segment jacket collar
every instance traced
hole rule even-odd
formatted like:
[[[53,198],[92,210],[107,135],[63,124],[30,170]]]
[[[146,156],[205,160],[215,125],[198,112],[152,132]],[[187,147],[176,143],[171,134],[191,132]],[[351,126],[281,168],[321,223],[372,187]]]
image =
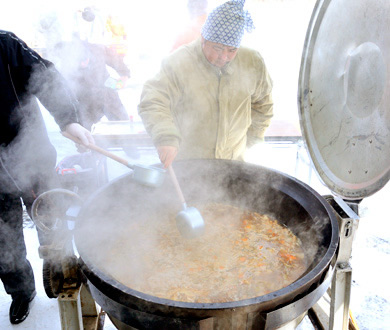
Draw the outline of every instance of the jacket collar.
[[[232,63],[234,60],[228,64],[228,65],[221,69],[211,64],[210,63],[206,58],[203,52],[202,47],[201,41],[202,39],[203,38],[199,37],[196,42],[195,45],[195,49],[197,56],[200,60],[207,68],[209,70],[213,72],[217,75],[223,74],[227,74],[229,75],[233,74],[234,70]]]

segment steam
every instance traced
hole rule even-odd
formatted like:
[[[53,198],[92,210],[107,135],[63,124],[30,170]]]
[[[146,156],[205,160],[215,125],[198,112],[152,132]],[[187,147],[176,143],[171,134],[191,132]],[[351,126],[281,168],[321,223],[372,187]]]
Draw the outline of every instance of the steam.
[[[3,192],[12,192],[16,193],[25,192],[35,186],[37,182],[47,177],[48,171],[54,171],[55,161],[55,150],[52,146],[47,147],[48,139],[45,135],[46,131],[42,116],[35,99],[24,100],[22,107],[14,111],[14,119],[17,123],[21,119],[21,127],[18,133],[10,143],[1,147],[1,172],[2,180],[1,184]],[[24,107],[35,107],[35,111],[25,111]],[[46,163],[51,157],[52,163]],[[44,144],[47,148],[43,148]],[[36,160],[42,160],[41,162]]]
[[[326,251],[329,247],[332,235],[332,226],[330,216],[326,212],[322,205],[312,195],[304,197],[301,190],[297,189],[299,184],[291,183],[286,183],[286,179],[279,175],[271,184],[278,191],[283,192],[275,197],[272,204],[275,212],[270,215],[279,220],[292,230],[295,235],[299,238],[305,251],[305,255],[308,259],[310,264],[312,262],[318,263],[324,256]],[[291,198],[298,198],[293,204]],[[270,199],[266,195],[264,200]],[[281,220],[280,215],[285,215]],[[284,195],[287,191],[288,195]]]
[[[88,217],[79,220],[85,224],[77,228],[77,245],[84,260],[90,265],[96,266],[109,277],[114,277],[120,281],[127,278],[145,281],[147,263],[142,260],[129,260],[126,251],[133,249],[147,250],[156,248],[161,234],[153,230],[164,221],[171,230],[171,235],[180,236],[171,220],[180,209],[180,204],[169,178],[162,187],[155,189],[148,189],[132,183],[130,178],[122,177],[93,202],[88,211]],[[235,206],[242,209],[268,215],[286,225],[300,239],[306,257],[310,266],[309,271],[323,258],[327,249],[327,243],[330,239],[329,226],[329,217],[320,211],[316,217],[308,204],[306,210],[286,195],[286,189],[296,189],[295,184],[288,185],[283,175],[268,175],[266,170],[262,170],[258,167],[245,164],[242,170],[239,162],[230,162],[198,161],[194,160],[173,164],[188,205],[200,208],[201,205],[215,202]],[[200,244],[196,241],[190,242],[183,239],[177,249],[183,249],[188,244]],[[298,200],[302,197],[297,189]],[[310,201],[315,203],[310,196]]]
[[[67,4],[44,0],[39,0],[33,4],[28,1],[18,1],[10,3],[6,10],[0,13],[2,28],[13,32],[47,59],[53,62],[57,68],[66,79],[69,87],[73,92],[79,88],[74,82],[76,77],[80,74],[78,64],[85,56],[81,47],[73,46],[69,52],[57,47],[59,43],[74,41],[75,35],[91,42],[103,44],[107,42],[107,32],[105,28],[105,20],[110,15],[117,18],[123,23],[128,34],[129,61],[133,79],[141,86],[145,78],[152,76],[152,71],[157,71],[163,52],[167,53],[170,48],[172,38],[176,35],[178,23],[181,19],[180,11],[187,14],[186,2],[172,0],[169,6],[163,2],[155,1],[136,2],[110,1],[82,1],[70,0]],[[41,147],[43,136],[37,136],[37,125],[42,132],[46,131],[39,113],[38,118],[28,117],[23,118],[23,128],[18,136],[11,144],[1,147],[1,157],[7,183],[2,184],[18,191],[32,185],[28,178],[37,177],[43,174],[44,166],[31,161],[33,155],[43,157],[45,153]],[[48,99],[46,93],[51,91],[49,87],[41,76],[43,68],[39,68],[37,74],[33,75],[30,86],[30,91],[35,92],[39,90],[39,96]],[[96,14],[96,20],[91,24],[81,19],[81,11],[87,7],[92,7]],[[146,65],[138,66],[138,62],[142,56],[147,56],[150,60]],[[31,100],[19,100],[23,107],[28,105],[23,102],[36,103]],[[49,101],[56,106],[60,104],[61,100],[53,100]],[[155,10],[149,10],[152,4]],[[22,111],[14,116],[21,116]],[[172,5],[176,8],[173,12]],[[54,153],[54,149],[48,152]],[[54,164],[49,164],[54,168]]]
[[[122,235],[127,245],[154,245],[157,236],[141,238],[136,235],[137,231],[121,231],[133,221],[148,221],[151,225],[160,218],[148,219],[144,215],[156,214],[156,205],[149,201],[158,198],[160,204],[159,211],[163,212],[168,209],[172,212],[179,211],[180,204],[175,193],[171,191],[160,195],[148,189],[143,189],[124,181],[125,187],[116,191],[114,196],[99,200],[99,205],[91,205],[102,212],[95,214],[96,218],[90,220],[81,235],[80,246],[93,247],[97,249],[88,249],[91,258],[100,258],[99,249],[108,246],[117,235]],[[128,41],[130,52],[129,61],[136,64],[141,57],[147,58],[147,67],[143,66],[137,72],[138,66],[134,66],[135,79],[141,84],[145,78],[152,76],[159,66],[162,56],[168,53],[174,34],[173,30],[180,16],[177,10],[173,11],[163,2],[153,2],[154,9],[149,11],[150,1],[138,2],[136,7],[124,8],[123,2],[115,1],[109,3],[118,14],[122,13],[129,34]],[[38,22],[31,23],[33,33],[27,34],[25,30],[16,29],[14,24],[9,24],[9,30],[16,32],[31,45],[43,46],[45,57],[53,61],[70,83],[78,72],[74,63],[79,63],[83,56],[80,48],[74,47],[69,56],[61,57],[56,48],[59,42],[72,40],[74,33],[79,32],[80,37],[87,35],[90,41],[102,42],[104,35],[90,28],[75,24],[77,12],[90,4],[72,0],[67,8],[52,7],[40,16]],[[19,190],[31,186],[30,178],[38,178],[47,172],[47,165],[54,169],[55,164],[42,164],[31,161],[37,156],[42,160],[45,155],[38,138],[30,138],[37,132],[33,127],[35,118],[24,118],[25,125],[22,131],[14,141],[1,151],[2,160],[13,178],[17,178],[16,186],[12,179],[8,185]],[[222,200],[231,201],[225,197],[225,191],[215,188],[225,183],[219,182],[214,186],[209,186],[207,179],[198,181],[191,180],[193,174],[200,169],[194,168],[186,173],[188,180],[183,179],[184,194],[190,207],[195,201]],[[314,221],[316,228],[309,232],[304,224],[296,226],[308,243],[313,241],[313,248],[306,248],[313,257],[320,252],[315,246],[317,237],[310,234],[322,228],[323,222],[319,219]],[[121,263],[116,263],[117,257],[124,263],[131,263],[142,280],[142,269],[138,269],[138,260],[123,260],[119,255],[108,262],[113,268],[121,268]],[[31,90],[41,89],[41,95],[50,89],[39,78],[31,83]],[[252,203],[254,196],[248,195],[235,201],[239,207],[245,209]],[[266,189],[261,188],[262,182],[247,183],[256,186],[264,195],[257,198],[258,206],[270,198],[266,196]],[[285,201],[273,199],[274,209],[283,209]],[[131,187],[137,194],[149,196],[147,199],[137,198],[136,194],[128,191]],[[100,13],[104,15],[103,1],[100,5],[95,3]],[[22,16],[27,21],[31,21],[30,17],[32,12],[24,8],[28,16]],[[181,1],[178,7],[184,10],[185,2]],[[40,118],[37,124],[46,131]],[[207,193],[199,193],[205,186],[207,187]],[[15,18],[9,11],[3,12],[8,16]],[[240,197],[240,187],[236,185],[237,193]],[[42,8],[35,3],[30,6]],[[202,82],[203,89],[209,87]],[[278,186],[279,182],[273,182],[274,186]],[[155,17],[153,13],[158,13],[159,18]],[[210,169],[205,168],[204,172],[208,173]],[[299,216],[295,219],[299,223]],[[148,15],[139,14],[148,12]],[[79,28],[76,32],[74,26]]]

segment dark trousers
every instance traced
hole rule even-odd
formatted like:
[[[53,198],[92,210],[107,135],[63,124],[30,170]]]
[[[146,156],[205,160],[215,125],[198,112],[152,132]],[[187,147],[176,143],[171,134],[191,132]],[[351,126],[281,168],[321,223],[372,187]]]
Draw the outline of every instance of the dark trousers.
[[[28,297],[35,291],[35,284],[33,270],[30,263],[26,257],[26,247],[23,232],[23,210],[21,198],[17,196],[6,194],[0,194],[0,278],[7,293],[14,297],[18,295],[24,295]]]

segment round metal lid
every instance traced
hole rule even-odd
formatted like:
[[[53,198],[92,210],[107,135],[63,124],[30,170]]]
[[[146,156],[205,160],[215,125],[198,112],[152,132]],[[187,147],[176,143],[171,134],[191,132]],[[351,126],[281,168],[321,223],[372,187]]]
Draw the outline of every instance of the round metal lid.
[[[301,129],[312,161],[319,175],[326,185],[336,194],[346,199],[360,199],[371,195],[382,188],[389,181],[390,175],[390,43],[387,31],[390,31],[390,0],[356,0],[352,1],[334,0],[319,0],[315,6],[307,32],[299,77],[299,110]]]

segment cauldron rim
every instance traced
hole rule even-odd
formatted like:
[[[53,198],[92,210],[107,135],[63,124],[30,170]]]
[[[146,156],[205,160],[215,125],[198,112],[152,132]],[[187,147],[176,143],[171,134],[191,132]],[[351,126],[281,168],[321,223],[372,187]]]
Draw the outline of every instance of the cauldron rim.
[[[293,182],[311,193],[321,204],[325,208],[326,212],[329,216],[332,229],[330,243],[322,258],[316,264],[311,270],[297,280],[285,287],[268,294],[251,298],[229,302],[217,303],[200,303],[176,301],[158,297],[132,289],[111,277],[111,276],[96,267],[83,255],[80,256],[83,271],[93,285],[97,282],[104,283],[106,287],[122,293],[130,297],[166,307],[189,309],[198,310],[233,309],[242,308],[251,305],[256,305],[260,303],[272,302],[276,298],[284,302],[283,298],[288,296],[293,292],[302,287],[310,287],[324,272],[329,266],[338,246],[338,225],[336,217],[331,207],[327,201],[312,188],[306,184],[287,174],[264,166],[245,163],[245,166],[260,169],[263,171],[269,171]],[[86,202],[82,210],[88,209],[88,205],[92,202],[96,195],[105,190],[107,186],[131,176],[131,172],[116,178],[94,193]],[[213,159],[205,161],[210,162],[235,163],[241,165],[243,162],[226,160]],[[206,160],[187,160],[185,161],[177,161],[177,163],[184,163],[188,161],[192,162],[197,161],[203,162]],[[104,292],[111,300],[117,297]]]

